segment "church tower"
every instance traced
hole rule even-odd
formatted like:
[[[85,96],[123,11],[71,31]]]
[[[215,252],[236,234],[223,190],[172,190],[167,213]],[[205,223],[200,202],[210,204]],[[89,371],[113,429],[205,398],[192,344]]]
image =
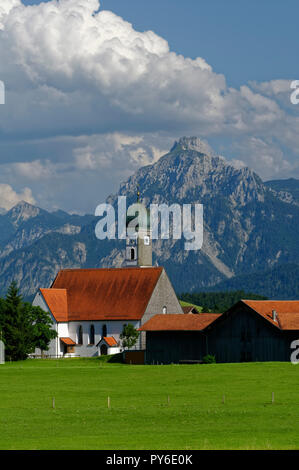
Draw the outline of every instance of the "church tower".
[[[146,209],[144,205],[139,202],[139,190],[138,195],[137,202],[134,206],[135,215],[129,216],[128,214],[126,223],[128,232],[129,223],[136,219],[136,215],[137,213],[141,224],[136,225],[136,232],[135,236],[131,235],[127,235],[126,242],[126,257],[124,265],[127,267],[152,267],[152,234],[150,224],[150,213],[148,209]]]

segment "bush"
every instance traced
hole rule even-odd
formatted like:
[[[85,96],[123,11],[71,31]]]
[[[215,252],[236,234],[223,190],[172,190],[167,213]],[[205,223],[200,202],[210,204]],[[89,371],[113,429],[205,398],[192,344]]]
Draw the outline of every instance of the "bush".
[[[204,357],[203,358],[203,363],[208,364],[216,363],[216,359],[214,355],[209,355],[211,354],[207,355]]]

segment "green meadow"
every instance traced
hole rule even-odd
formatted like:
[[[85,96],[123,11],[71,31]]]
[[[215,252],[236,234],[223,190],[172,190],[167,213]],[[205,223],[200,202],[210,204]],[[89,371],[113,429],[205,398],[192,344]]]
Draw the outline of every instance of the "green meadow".
[[[0,449],[56,449],[155,450],[234,449],[299,449],[299,367],[290,363],[264,363],[140,366],[107,363],[97,359],[30,360],[0,365]],[[274,404],[271,398],[274,391]]]

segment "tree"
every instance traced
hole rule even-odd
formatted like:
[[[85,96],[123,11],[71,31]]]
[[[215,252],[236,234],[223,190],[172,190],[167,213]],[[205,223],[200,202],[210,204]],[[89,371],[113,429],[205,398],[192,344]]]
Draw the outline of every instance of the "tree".
[[[51,339],[56,337],[56,332],[51,329],[51,320],[49,315],[38,307],[34,307],[30,304],[23,301],[22,297],[19,292],[16,282],[12,282],[9,288],[5,299],[0,302],[0,324],[2,331],[2,335],[5,346],[5,351],[7,359],[16,360],[21,360],[26,359],[29,354],[34,352],[35,348],[47,349]]]
[[[57,332],[52,328],[53,324],[51,320],[50,315],[39,307],[33,306],[28,303],[24,303],[24,309],[28,310],[28,315],[33,326],[34,330],[34,347],[40,349],[42,353],[47,350],[48,350],[50,341],[57,337]]]
[[[23,304],[21,295],[19,293],[16,282],[12,282],[8,290],[2,310],[2,324],[3,338],[5,345],[5,352],[8,359],[15,360],[21,360],[26,358],[29,353],[33,352],[34,348],[33,343],[33,329],[29,319],[23,311]]]
[[[137,342],[139,336],[139,332],[136,330],[132,324],[128,324],[124,326],[123,330],[120,336],[121,341],[122,339],[122,344],[124,348],[128,348],[129,349],[133,347]]]

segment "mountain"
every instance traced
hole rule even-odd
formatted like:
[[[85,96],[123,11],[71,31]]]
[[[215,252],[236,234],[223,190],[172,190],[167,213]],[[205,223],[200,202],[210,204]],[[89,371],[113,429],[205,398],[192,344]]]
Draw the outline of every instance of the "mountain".
[[[270,269],[279,264],[295,262],[299,260],[298,230],[299,220],[299,208],[293,200],[283,200],[279,194],[267,186],[256,173],[248,168],[236,168],[229,164],[223,157],[217,156],[202,146],[202,142],[196,138],[183,138],[173,146],[170,152],[153,165],[142,168],[120,187],[119,194],[128,196],[129,202],[134,202],[137,184],[139,185],[144,203],[202,203],[204,207],[204,243],[200,252],[186,252],[183,248],[184,241],[167,241],[153,243],[158,261],[166,267],[177,289],[188,291],[198,288],[204,289],[224,280],[243,274]],[[115,204],[116,195],[108,199]]]
[[[220,283],[206,290],[216,292],[223,292],[246,289],[250,292],[254,291],[256,294],[263,295],[271,299],[290,300],[295,300],[299,298],[299,264],[283,264],[277,266],[274,268],[262,272],[258,272],[237,276],[229,280]]]
[[[265,185],[271,189],[283,200],[287,202],[291,202],[295,203],[299,205],[299,179],[290,178],[285,180],[274,180],[265,182]]]
[[[68,235],[72,235],[80,233],[82,226],[86,225],[89,221],[93,220],[93,216],[83,216],[71,215],[62,211],[50,213],[21,200],[17,205],[0,217],[1,236],[0,237],[0,258],[4,258],[13,251],[30,245],[37,240],[50,233],[64,233]]]
[[[224,282],[243,281],[243,277],[268,272],[281,266],[299,263],[298,231],[299,227],[299,208],[296,198],[296,183],[287,183],[288,191],[283,192],[284,183],[264,182],[257,174],[248,168],[235,168],[223,157],[216,155],[207,144],[195,137],[184,137],[175,143],[170,152],[160,158],[156,163],[141,168],[125,182],[121,184],[119,192],[108,197],[107,202],[116,205],[118,195],[127,195],[127,205],[136,201],[137,186],[140,188],[142,201],[148,206],[152,203],[204,204],[204,242],[201,251],[185,251],[184,246],[185,240],[158,240],[153,242],[153,258],[155,263],[165,266],[177,292],[187,292],[207,290]],[[59,211],[51,213],[25,203],[21,203],[7,213],[0,216],[0,228],[3,227],[0,240],[0,277],[1,293],[5,292],[8,285],[14,278],[18,281],[25,296],[33,295],[39,286],[49,287],[58,270],[64,267],[101,267],[120,266],[124,257],[124,240],[98,241],[95,236],[95,227],[97,219],[93,216],[78,216]],[[292,184],[292,198],[288,195]]]

